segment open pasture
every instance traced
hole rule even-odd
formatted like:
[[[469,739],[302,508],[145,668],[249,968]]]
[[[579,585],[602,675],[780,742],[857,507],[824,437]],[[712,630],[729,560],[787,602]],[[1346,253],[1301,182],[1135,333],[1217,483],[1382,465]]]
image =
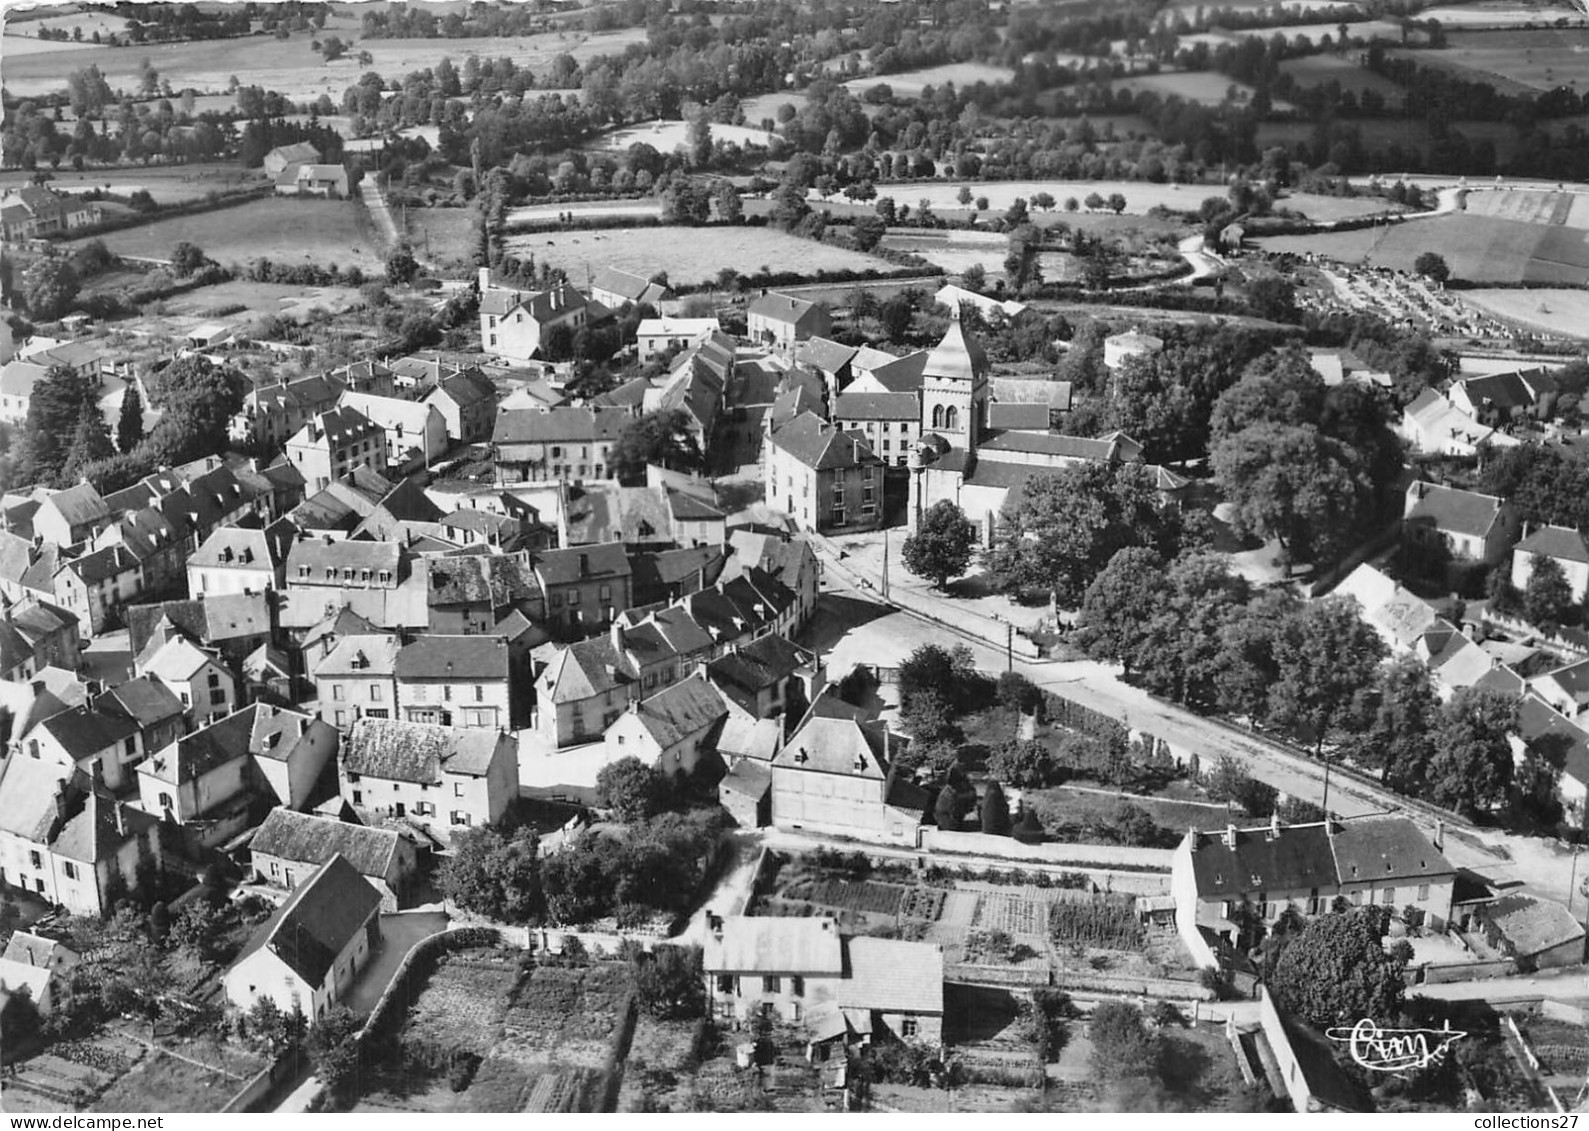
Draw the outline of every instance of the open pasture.
[[[685,122],[657,120],[609,132],[593,140],[586,148],[621,151],[638,142],[649,144],[660,153],[667,154],[687,143],[688,126]],[[714,123],[710,126],[713,140],[731,141],[742,146],[749,145],[766,146],[769,142],[769,134],[757,126],[737,126]]]
[[[991,84],[1009,82],[1013,77],[1013,71],[1009,68],[987,64],[966,62],[949,64],[892,74],[868,76],[847,81],[843,85],[859,98],[876,85],[887,84],[896,97],[909,98],[919,97],[927,86],[939,87],[950,82],[959,90],[980,82]]]
[[[82,11],[45,16],[35,19],[23,18],[26,13],[19,11],[4,20],[5,34],[8,38],[5,48],[8,53],[11,47],[9,38],[36,37],[44,30],[55,32],[62,29],[70,35],[77,29],[81,29],[83,41],[91,43],[93,34],[97,31],[104,37],[127,31],[128,20],[106,9],[87,8]],[[51,41],[39,40],[40,44]]]
[[[1214,72],[1172,72],[1153,75],[1138,75],[1117,80],[1111,85],[1117,90],[1125,89],[1136,93],[1151,92],[1163,98],[1177,96],[1187,101],[1207,105],[1220,105],[1232,99],[1239,104],[1249,102],[1254,92],[1251,87]],[[1276,110],[1285,111],[1291,109],[1290,104],[1275,99],[1274,106]]]
[[[777,111],[783,104],[788,104],[798,109],[805,103],[805,92],[797,90],[785,90],[773,93],[758,95],[741,101],[741,108],[748,126],[757,127],[765,119],[777,120]]]
[[[1278,27],[1262,27],[1232,31],[1231,35],[1244,38],[1256,37],[1269,40],[1281,35],[1291,42],[1304,38],[1317,45],[1326,35],[1332,42],[1339,36],[1339,21],[1332,22]],[[1401,26],[1386,20],[1356,21],[1348,25],[1350,38],[1366,40],[1377,38],[1399,43],[1401,39]]]
[[[1582,93],[1589,81],[1589,28],[1578,27],[1561,29],[1458,31],[1448,33],[1446,49],[1405,54],[1418,63],[1442,68],[1471,81],[1487,81],[1503,94],[1543,93],[1564,85]]]
[[[1466,196],[1466,210],[1469,214],[1546,225],[1556,225],[1589,230],[1589,192],[1559,192],[1503,189],[1499,190],[1470,191]]]
[[[1533,330],[1581,338],[1589,338],[1589,292],[1576,289],[1520,289],[1466,290],[1456,293],[1459,299],[1487,315]]]
[[[1562,0],[1480,0],[1474,3],[1446,5],[1424,9],[1419,15],[1419,19],[1435,19],[1448,30],[1475,25],[1490,27],[1553,24],[1564,18],[1574,24],[1585,22],[1583,12],[1573,5]]]
[[[219,163],[158,167],[101,169],[77,173],[65,168],[53,171],[49,187],[61,193],[79,194],[98,189],[123,197],[141,189],[148,191],[156,202],[163,205],[176,204],[202,198],[212,192],[227,191],[251,184],[264,183],[261,170],[248,170],[234,163]],[[24,185],[31,182],[32,173],[18,169],[0,173],[0,189]]]
[[[351,53],[329,64],[310,48],[311,37],[301,33],[284,40],[258,35],[230,39],[147,45],[124,49],[51,44],[53,50],[19,53],[14,60],[8,48],[13,37],[5,37],[5,84],[13,96],[27,97],[64,89],[67,73],[95,62],[112,86],[136,87],[141,60],[147,57],[156,70],[175,84],[213,92],[225,91],[233,74],[244,85],[260,85],[300,102],[326,93],[339,103],[343,92],[368,70],[397,75],[435,65],[444,55],[460,66],[467,55],[508,59],[539,72],[563,52],[582,62],[598,54],[617,53],[646,37],[643,27],[598,33],[556,32],[490,39],[381,39],[358,43]],[[369,50],[373,61],[368,67],[357,62],[358,50]]]
[[[349,287],[306,287],[237,280],[196,289],[164,300],[168,314],[206,318],[228,317],[223,311],[234,311],[239,305],[247,309],[235,317],[262,318],[273,315],[292,321],[302,321],[313,308],[320,307],[337,314],[361,305],[365,302],[357,289]]]
[[[1417,257],[1427,250],[1442,255],[1457,278],[1477,282],[1511,283],[1532,282],[1580,285],[1589,281],[1589,231],[1474,215],[1452,214],[1395,225],[1347,232],[1265,238],[1258,242],[1270,252],[1315,253],[1341,262],[1411,271]]]
[[[365,208],[357,200],[343,201],[273,197],[195,215],[176,217],[99,236],[114,254],[166,259],[179,241],[195,243],[212,259],[223,264],[241,264],[258,257],[289,263],[337,263],[345,268],[356,265],[370,274],[383,270],[379,239]]]
[[[697,228],[663,227],[532,233],[507,237],[507,247],[521,257],[533,254],[537,262],[564,269],[572,281],[582,285],[588,274],[606,265],[646,276],[665,268],[674,284],[694,284],[714,280],[723,267],[733,267],[744,273],[754,273],[764,268],[770,271],[798,271],[811,276],[822,270],[889,270],[893,265],[875,256],[807,240],[769,228],[725,226]]]
[[[1301,85],[1321,85],[1333,81],[1338,83],[1343,91],[1350,91],[1357,95],[1372,89],[1393,103],[1402,99],[1403,91],[1398,85],[1359,65],[1352,58],[1334,55],[1310,55],[1286,60],[1280,64],[1281,70],[1290,75]]]

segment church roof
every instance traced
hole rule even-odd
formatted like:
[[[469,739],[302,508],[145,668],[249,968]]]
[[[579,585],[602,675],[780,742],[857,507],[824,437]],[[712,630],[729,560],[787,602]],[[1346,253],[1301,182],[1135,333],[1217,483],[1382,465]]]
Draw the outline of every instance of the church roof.
[[[942,341],[929,353],[924,372],[927,377],[932,377],[969,380],[985,373],[989,366],[987,355],[978,341],[966,336],[959,321],[951,321]]]

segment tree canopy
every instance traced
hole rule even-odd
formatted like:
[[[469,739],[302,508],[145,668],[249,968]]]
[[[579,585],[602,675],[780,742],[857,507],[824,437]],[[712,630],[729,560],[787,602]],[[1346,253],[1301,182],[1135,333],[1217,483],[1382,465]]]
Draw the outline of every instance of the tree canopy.
[[[704,456],[690,425],[689,416],[682,409],[665,409],[647,414],[625,427],[611,447],[609,461],[609,474],[625,482],[644,481],[647,465],[654,464],[681,471],[698,471],[704,468]]]
[[[1387,927],[1388,910],[1374,905],[1318,916],[1287,944],[1276,965],[1270,988],[1280,1007],[1320,1030],[1369,1018],[1383,1025],[1395,1020],[1405,996],[1404,961],[1386,952],[1383,940]]]
[[[956,504],[949,500],[939,500],[923,515],[916,531],[905,540],[901,554],[904,565],[911,573],[928,580],[938,589],[943,589],[948,580],[963,574],[972,561],[977,540],[976,529]]]

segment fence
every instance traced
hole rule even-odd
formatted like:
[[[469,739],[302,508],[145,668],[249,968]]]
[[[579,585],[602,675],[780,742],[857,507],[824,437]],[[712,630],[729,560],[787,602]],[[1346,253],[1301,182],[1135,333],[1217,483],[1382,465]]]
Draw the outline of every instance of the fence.
[[[220,1110],[222,1114],[246,1112],[249,1107],[265,1096],[289,1069],[296,1059],[296,1052],[282,1056],[246,1082],[243,1086]]]
[[[417,971],[429,973],[427,964],[446,951],[476,946],[498,946],[506,944],[503,934],[499,929],[488,927],[465,927],[441,931],[416,942],[404,957],[358,1035],[361,1044],[379,1034],[395,1015],[400,1020],[406,1013],[415,993],[413,983]]]
[[[990,965],[967,963],[945,964],[944,973],[944,982],[964,984],[1008,986],[1047,986],[1053,984],[1051,973],[1047,968],[1007,965]]]
[[[1507,958],[1495,960],[1467,963],[1450,963],[1430,964],[1418,968],[1419,981],[1423,984],[1433,984],[1503,977],[1518,973],[1516,959]]]

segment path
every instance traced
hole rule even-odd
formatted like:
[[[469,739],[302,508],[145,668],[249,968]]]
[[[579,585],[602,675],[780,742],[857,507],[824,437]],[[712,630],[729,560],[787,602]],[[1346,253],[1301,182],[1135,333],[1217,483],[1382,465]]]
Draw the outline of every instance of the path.
[[[311,1074],[304,1079],[293,1091],[289,1093],[275,1109],[276,1113],[298,1114],[307,1112],[311,1102],[323,1089],[317,1077]]]
[[[385,251],[389,253],[405,242],[404,237],[397,227],[383,194],[372,176],[366,175],[359,180],[358,190],[364,203],[382,236]]]
[[[707,915],[728,916],[743,914],[763,846],[754,834],[741,833],[735,836],[736,859],[732,867],[727,870],[711,893],[691,916],[685,930],[672,940],[680,943],[704,946],[707,936]]]

